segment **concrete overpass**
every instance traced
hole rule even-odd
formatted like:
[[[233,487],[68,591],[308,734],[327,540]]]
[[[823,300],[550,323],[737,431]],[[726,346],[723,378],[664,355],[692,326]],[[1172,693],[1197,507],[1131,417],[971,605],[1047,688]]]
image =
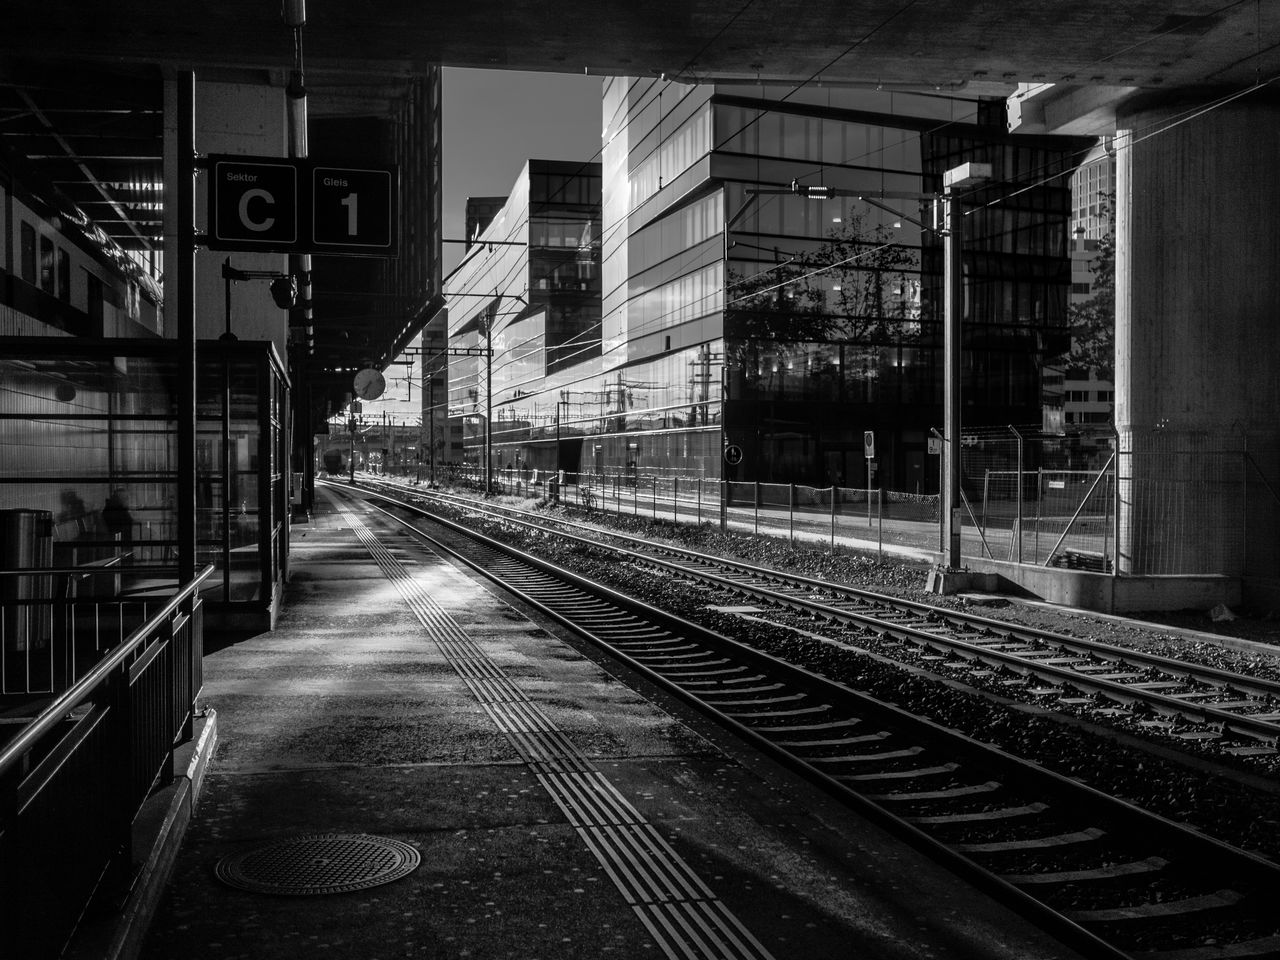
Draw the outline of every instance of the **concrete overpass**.
[[[968,0],[567,0],[553,3],[518,0],[338,2],[308,3],[306,44],[309,65],[337,75],[403,77],[436,65],[632,75],[662,74],[684,81],[732,79],[820,80],[958,87],[977,82],[1077,82],[1165,89],[1209,83],[1242,84],[1280,68],[1280,8],[1260,0],[1106,0],[975,2]],[[76,0],[10,0],[0,50],[117,61],[259,68],[286,64],[278,4],[256,0],[229,0],[199,7],[162,0],[127,0],[107,5],[86,5]]]

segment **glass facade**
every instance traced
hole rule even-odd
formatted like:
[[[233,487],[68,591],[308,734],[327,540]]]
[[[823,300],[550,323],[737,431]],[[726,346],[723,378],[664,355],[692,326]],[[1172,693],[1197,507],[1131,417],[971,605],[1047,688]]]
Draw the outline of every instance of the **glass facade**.
[[[554,402],[551,415],[530,408],[529,396],[555,382],[570,382],[585,369],[598,369],[600,357],[601,221],[600,164],[530,160],[505,203],[477,239],[445,290],[448,309],[448,406],[450,419],[461,424],[464,462],[481,463],[486,421],[492,407],[494,465],[512,461],[517,451],[538,429],[554,422]],[[555,453],[548,449],[535,459],[549,468]],[[527,450],[521,462],[531,462]]]
[[[1070,277],[1066,230],[1070,199],[1065,180],[1075,140],[1013,136],[978,120],[986,105],[960,98],[824,88],[798,92],[759,86],[689,86],[648,79],[609,78],[604,82],[599,352],[573,368],[554,364],[551,316],[529,306],[494,351],[495,463],[610,474],[632,472],[821,485],[860,485],[867,478],[862,432],[877,433],[873,485],[911,492],[937,492],[939,463],[926,451],[930,428],[942,426],[942,240],[929,228],[928,197],[941,191],[943,172],[967,160],[993,164],[993,182],[970,199],[963,226],[963,399],[965,425],[1039,423],[1041,361],[1063,345]],[[574,235],[547,223],[547,249],[574,249]],[[548,285],[575,281],[574,270],[543,264]],[[729,442],[743,447],[742,463],[725,467],[719,452]],[[459,328],[460,343],[480,344],[482,323]],[[792,191],[791,183],[829,188],[819,200]],[[468,361],[472,379],[479,375],[479,358]],[[458,398],[474,404],[482,389]]]
[[[120,596],[157,596],[176,585],[178,476],[176,410],[178,360],[173,340],[0,338],[0,463],[0,510],[40,511],[50,516],[53,566],[79,566],[120,556],[122,572],[111,588]],[[288,382],[270,343],[201,341],[197,387],[197,565],[213,564],[216,573],[201,588],[213,616],[258,618],[278,602],[287,565],[288,537],[287,430]],[[108,593],[101,583],[94,596]]]

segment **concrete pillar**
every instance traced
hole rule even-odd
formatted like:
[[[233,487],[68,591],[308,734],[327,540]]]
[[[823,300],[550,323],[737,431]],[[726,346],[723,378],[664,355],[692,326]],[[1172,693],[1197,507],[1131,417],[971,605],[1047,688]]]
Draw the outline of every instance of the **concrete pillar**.
[[[1131,101],[1117,110],[1116,421],[1121,443],[1121,517],[1119,569],[1122,574],[1204,573],[1242,574],[1245,560],[1244,449],[1271,459],[1277,447],[1276,419],[1280,409],[1280,99],[1255,94],[1215,107],[1212,95],[1144,97]]]
[[[199,153],[281,157],[288,155],[288,133],[284,87],[255,84],[200,81],[196,91],[196,146]],[[281,254],[214,251],[201,249],[197,255],[198,336],[203,339],[217,339],[225,330],[224,283],[221,277],[221,265],[229,256],[232,266],[243,270],[288,272],[288,258]],[[233,333],[243,341],[272,341],[280,358],[286,357],[288,315],[271,301],[267,281],[257,280],[232,284]],[[203,230],[209,229],[205,221],[207,176],[201,178],[197,209],[198,226]]]

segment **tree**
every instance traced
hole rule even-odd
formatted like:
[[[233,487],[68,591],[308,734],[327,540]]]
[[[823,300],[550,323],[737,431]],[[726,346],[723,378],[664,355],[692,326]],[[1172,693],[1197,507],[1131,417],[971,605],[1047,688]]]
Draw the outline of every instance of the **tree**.
[[[1091,262],[1092,274],[1090,299],[1070,306],[1068,313],[1072,342],[1069,356],[1071,364],[1095,371],[1099,379],[1110,381],[1114,379],[1115,355],[1115,258],[1114,209],[1115,193],[1102,196],[1101,214],[1107,218],[1108,227]]]
[[[818,249],[805,251],[750,275],[730,273],[726,314],[726,336],[739,341],[882,343],[898,341],[919,333],[918,258],[914,249],[898,244],[882,225],[868,230],[861,216],[854,213],[840,229],[830,231]]]

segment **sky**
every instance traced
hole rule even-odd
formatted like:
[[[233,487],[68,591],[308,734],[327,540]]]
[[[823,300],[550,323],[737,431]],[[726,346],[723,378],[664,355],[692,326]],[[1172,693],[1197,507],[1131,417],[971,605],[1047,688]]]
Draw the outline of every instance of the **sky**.
[[[586,161],[594,158],[601,146],[602,112],[602,78],[582,75],[445,68],[442,77],[442,121],[443,239],[465,239],[465,205],[468,196],[507,196],[527,159]],[[417,419],[420,381],[410,396],[404,377],[407,368],[395,364],[386,371],[387,389],[381,399],[363,404],[366,416],[381,417],[384,410],[398,422],[413,422]],[[463,243],[443,243],[443,276],[457,265],[464,251]],[[421,378],[421,361],[415,363],[411,375]]]
[[[443,237],[447,240],[465,238],[465,205],[467,196],[506,196],[527,159],[585,161],[594,158],[601,145],[602,113],[601,101],[602,79],[598,76],[445,68],[442,80]],[[462,244],[444,243],[443,262],[445,274],[459,262],[464,248]]]

